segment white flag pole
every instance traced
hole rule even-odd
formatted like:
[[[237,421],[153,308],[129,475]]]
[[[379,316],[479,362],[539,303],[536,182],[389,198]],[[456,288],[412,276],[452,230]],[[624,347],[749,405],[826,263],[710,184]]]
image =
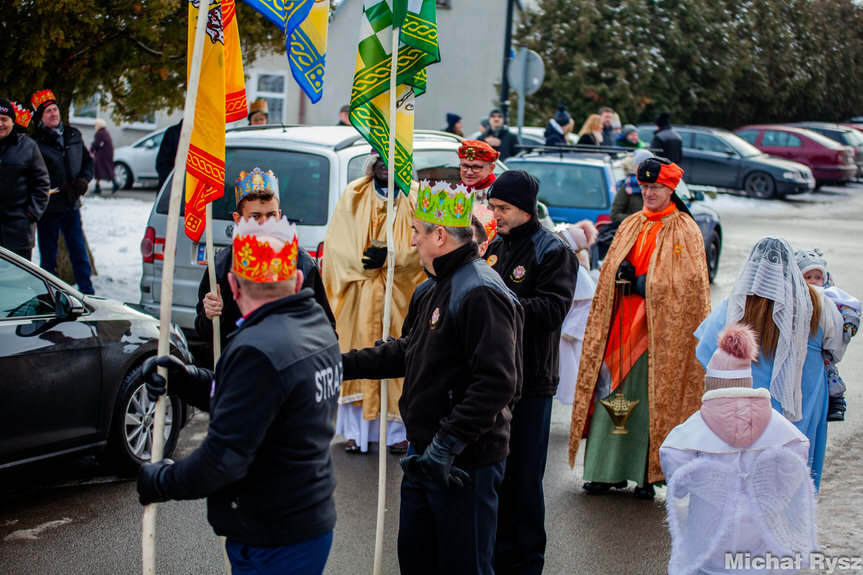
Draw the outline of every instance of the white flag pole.
[[[160,327],[157,356],[170,355],[170,344],[169,340],[173,293],[173,281],[180,203],[184,193],[185,168],[194,120],[199,80],[203,56],[203,43],[206,36],[209,2],[201,1],[199,5],[183,120],[176,157],[168,213],[161,284]],[[142,569],[144,575],[155,575],[155,522],[157,508],[156,504],[148,504],[145,509],[142,522]],[[164,395],[158,398],[155,409],[152,437],[151,462],[158,462],[163,458],[165,413],[166,400]],[[168,376],[167,369],[159,367],[159,373],[167,380]]]
[[[400,28],[392,28],[392,51],[389,94],[390,105],[388,159],[388,183],[386,229],[387,255],[387,269],[384,305],[382,337],[385,343],[390,333],[391,308],[395,260],[395,249],[393,239],[394,217],[394,197],[398,192],[394,182],[395,162],[397,93],[397,64]],[[381,381],[380,400],[379,461],[378,499],[375,550],[374,575],[380,575],[382,564],[383,540],[386,500],[386,488],[388,389],[389,380],[385,379]]]

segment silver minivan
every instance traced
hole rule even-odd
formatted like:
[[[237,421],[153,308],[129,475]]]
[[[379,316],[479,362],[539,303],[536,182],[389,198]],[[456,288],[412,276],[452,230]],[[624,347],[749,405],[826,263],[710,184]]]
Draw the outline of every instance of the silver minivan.
[[[231,130],[226,135],[225,195],[213,202],[213,232],[216,251],[230,244],[234,224],[231,215],[235,207],[234,181],[241,171],[248,171],[255,167],[273,171],[279,182],[279,193],[283,214],[296,224],[301,245],[315,258],[321,258],[328,223],[338,200],[347,183],[361,176],[371,148],[353,127],[329,126],[246,126]],[[193,242],[184,233],[181,215],[177,241],[172,314],[172,320],[193,337],[198,288],[206,267],[204,243]],[[141,248],[143,267],[141,283],[141,305],[151,314],[159,316],[162,265],[170,190],[173,179],[169,177],[159,192],[150,215]],[[457,152],[461,138],[448,133],[416,130],[414,137],[414,179],[460,181]],[[495,170],[498,174],[506,168],[499,161]]]

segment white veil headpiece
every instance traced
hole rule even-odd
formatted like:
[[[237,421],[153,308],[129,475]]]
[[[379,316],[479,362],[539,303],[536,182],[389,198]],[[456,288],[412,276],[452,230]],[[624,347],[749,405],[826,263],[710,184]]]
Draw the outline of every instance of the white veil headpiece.
[[[743,266],[728,298],[726,325],[736,323],[743,317],[747,296],[755,295],[771,300],[773,304],[772,318],[779,331],[779,335],[773,361],[770,389],[771,396],[779,402],[786,417],[791,421],[799,421],[802,417],[802,392],[801,383],[813,310],[808,287],[796,263],[794,251],[785,239],[768,235],[756,243]]]

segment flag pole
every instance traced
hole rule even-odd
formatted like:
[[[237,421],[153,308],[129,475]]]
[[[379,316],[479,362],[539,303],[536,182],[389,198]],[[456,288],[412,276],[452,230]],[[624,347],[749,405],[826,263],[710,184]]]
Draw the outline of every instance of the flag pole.
[[[206,25],[208,20],[209,2],[200,2],[198,11],[192,57],[186,95],[183,121],[175,163],[169,205],[161,282],[160,325],[157,356],[170,355],[170,344],[169,340],[173,293],[173,280],[179,216],[180,201],[184,194],[185,167],[194,121],[198,87],[203,57],[203,43],[206,36]],[[155,575],[155,523],[157,506],[154,502],[145,507],[142,522],[142,575]],[[151,462],[159,462],[163,457],[166,395],[161,395],[156,402],[152,432]],[[167,369],[159,366],[158,371],[167,381],[168,377]]]
[[[383,341],[389,336],[395,261],[395,251],[393,239],[394,217],[394,196],[398,191],[394,184],[396,127],[397,91],[397,64],[400,28],[394,27],[392,33],[392,43],[389,97],[390,107],[388,157],[388,183],[386,229],[387,253],[387,269],[383,321]],[[388,392],[389,380],[385,379],[381,383],[380,400],[379,465],[377,521],[375,547],[374,575],[380,575],[382,564],[384,521],[386,502],[386,479]]]

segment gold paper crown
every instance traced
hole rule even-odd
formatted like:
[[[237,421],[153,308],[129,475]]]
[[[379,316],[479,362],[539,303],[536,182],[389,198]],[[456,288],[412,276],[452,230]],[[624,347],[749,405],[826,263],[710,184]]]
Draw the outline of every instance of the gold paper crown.
[[[272,171],[263,172],[260,168],[256,167],[250,172],[241,171],[235,182],[235,187],[236,203],[238,204],[246,194],[253,192],[266,192],[271,193],[278,197],[278,181]]]
[[[20,105],[17,102],[13,101],[11,103],[15,111],[16,116],[15,123],[24,128],[28,127],[33,116],[33,112]]]
[[[56,99],[53,93],[50,89],[44,89],[33,94],[31,100],[31,104],[34,110],[38,110],[41,105],[51,102],[56,102]]]
[[[453,189],[447,181],[439,181],[432,184],[427,180],[422,180],[420,184],[415,214],[416,218],[426,222],[442,226],[467,227],[471,225],[471,216],[474,199],[473,191],[468,191],[465,185],[460,183]]]
[[[255,219],[242,220],[235,226],[233,234],[233,262],[232,271],[238,276],[257,283],[273,283],[288,280],[294,276],[297,268],[298,254],[298,238],[295,226],[284,219],[270,218],[260,225]]]

